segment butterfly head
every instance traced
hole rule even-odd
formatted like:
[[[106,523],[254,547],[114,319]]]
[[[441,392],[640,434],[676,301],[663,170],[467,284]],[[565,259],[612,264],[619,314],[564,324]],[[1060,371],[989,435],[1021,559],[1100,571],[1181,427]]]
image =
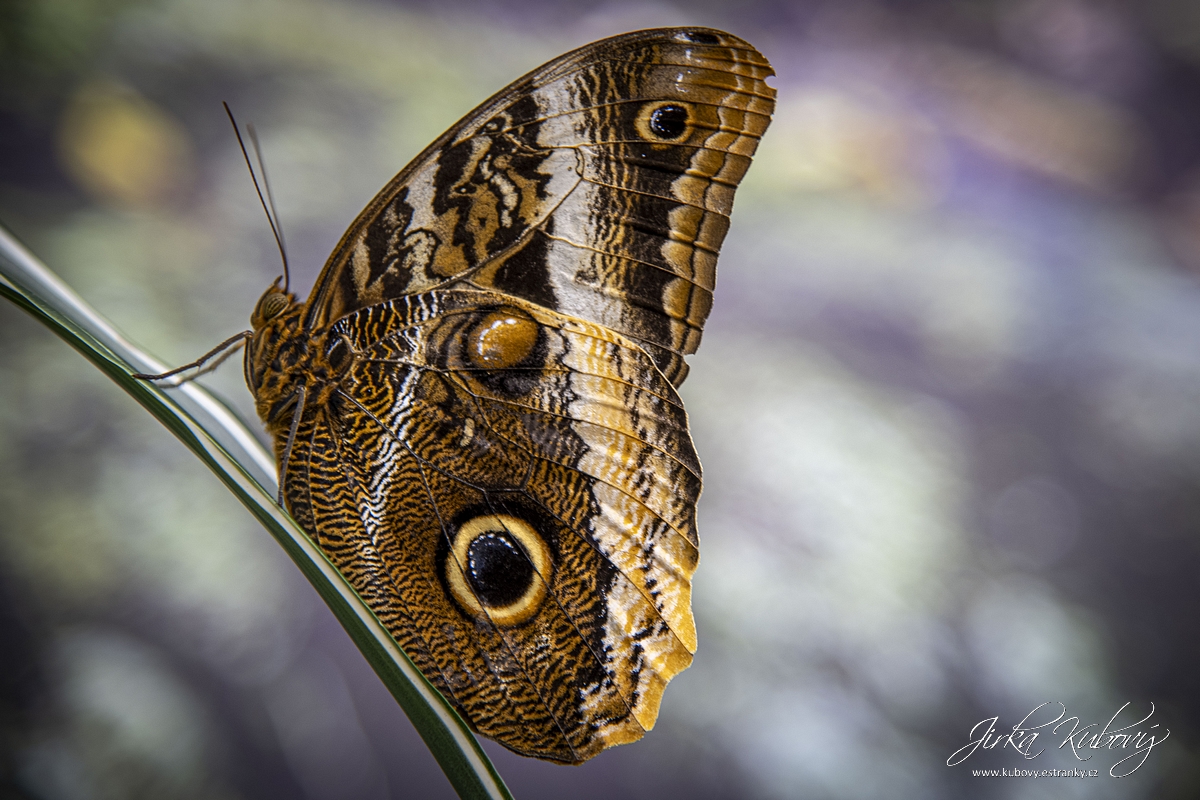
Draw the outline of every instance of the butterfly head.
[[[260,298],[251,315],[252,335],[246,351],[244,366],[247,383],[255,395],[260,415],[270,425],[280,417],[279,408],[292,400],[303,376],[296,371],[306,351],[306,339],[300,335],[304,307],[293,294],[284,290],[278,279]]]

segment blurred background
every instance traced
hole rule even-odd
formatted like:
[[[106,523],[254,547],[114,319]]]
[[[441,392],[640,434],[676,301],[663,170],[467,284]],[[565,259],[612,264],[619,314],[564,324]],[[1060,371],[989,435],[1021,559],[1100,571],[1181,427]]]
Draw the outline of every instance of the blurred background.
[[[359,208],[422,147],[489,94],[549,58],[603,36],[648,26],[698,24],[724,28],[753,42],[777,67],[778,112],[738,197],[711,320],[683,391],[706,474],[695,604],[701,644],[694,666],[672,682],[653,733],[573,769],[523,759],[485,742],[517,798],[1195,798],[1200,790],[1200,367],[1200,6],[1190,1],[1003,0],[606,2],[602,0],[413,0],[8,0],[0,5],[0,220],[117,326],[169,363],[185,363],[245,326],[255,301],[281,268],[220,101],[257,127],[302,294]],[[410,725],[325,607],[270,537],[173,437],[69,348],[12,306],[1,304],[0,333],[0,796],[41,800],[450,797],[450,788]],[[1171,733],[1133,776],[1111,779],[1108,750],[1081,763],[1050,736],[1036,761],[998,750],[946,766],[979,721],[998,715],[1002,732],[1045,701],[1100,727],[1127,701],[1123,720]],[[976,767],[1099,769],[1100,778],[1031,780],[971,777]],[[239,367],[231,363],[205,382],[254,419]]]

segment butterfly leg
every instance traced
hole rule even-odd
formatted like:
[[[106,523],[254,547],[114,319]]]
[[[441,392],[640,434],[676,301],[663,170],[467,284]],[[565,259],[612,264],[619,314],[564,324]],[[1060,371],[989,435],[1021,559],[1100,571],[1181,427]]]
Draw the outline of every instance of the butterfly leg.
[[[306,397],[306,385],[301,385],[298,390],[298,396],[293,413],[293,417],[280,463],[279,474],[279,484],[277,501],[280,506],[284,508],[284,498],[285,482],[290,458],[298,428],[303,415]]]
[[[153,381],[161,380],[191,369],[200,367],[216,356],[221,355],[213,364],[195,374],[179,380],[175,385],[192,380],[216,368],[246,342],[252,335],[252,331],[244,331],[230,337],[195,361],[171,370],[158,374],[134,373],[132,377],[142,380]]]

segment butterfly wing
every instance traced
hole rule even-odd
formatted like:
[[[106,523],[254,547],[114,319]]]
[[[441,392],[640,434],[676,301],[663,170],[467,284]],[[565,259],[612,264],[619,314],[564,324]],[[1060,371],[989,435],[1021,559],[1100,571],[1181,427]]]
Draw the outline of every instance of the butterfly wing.
[[[498,291],[616,330],[641,345],[676,386],[687,373],[682,357],[695,351],[712,302],[717,254],[726,233],[734,194],[773,112],[775,91],[764,82],[773,72],[766,59],[742,39],[710,29],[664,29],[637,32],[597,42],[558,58],[510,85],[455,125],[394,178],[356,219],[328,260],[306,310],[306,330],[320,330],[346,314],[402,295],[458,286]]]
[[[354,355],[335,392],[305,415],[297,434],[286,484],[290,508],[389,628],[409,656],[479,731],[521,753],[576,764],[609,746],[638,739],[653,725],[666,681],[690,664],[697,642],[690,606],[690,581],[698,559],[694,504],[700,493],[700,470],[677,392],[638,345],[609,329],[503,295],[474,291],[436,290],[361,309],[336,322],[331,331]]]
[[[689,588],[698,557],[694,507],[701,490],[700,470],[676,388],[686,372],[683,356],[694,351],[711,304],[716,255],[726,231],[734,193],[774,107],[768,62],[743,40],[708,29],[669,29],[629,34],[586,46],[527,75],[467,116],[390,182],[350,228],[329,260],[307,305],[257,331],[252,380],[285,469],[282,479],[288,506],[374,610],[412,659],[478,731],[521,753],[575,764],[653,727],[665,683],[690,664],[696,643]],[[304,411],[292,428],[290,401]]]

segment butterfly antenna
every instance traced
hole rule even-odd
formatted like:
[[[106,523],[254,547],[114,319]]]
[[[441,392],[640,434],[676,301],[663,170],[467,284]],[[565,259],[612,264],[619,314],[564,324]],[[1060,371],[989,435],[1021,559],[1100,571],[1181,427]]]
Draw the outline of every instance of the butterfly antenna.
[[[247,131],[256,155],[268,206],[270,210],[269,216],[274,218],[273,230],[275,234],[280,251],[284,269],[284,293],[288,291],[290,280],[284,235],[270,186],[268,175],[256,131],[252,123],[247,123]]]
[[[262,207],[265,213],[280,252],[284,271],[284,292],[288,291],[290,276],[288,260],[281,229],[267,180],[265,168],[257,138],[252,126],[248,126],[248,131],[255,150],[266,191],[266,198],[260,186],[257,175],[249,157],[248,151],[237,123],[227,103],[222,102],[232,125]]]

